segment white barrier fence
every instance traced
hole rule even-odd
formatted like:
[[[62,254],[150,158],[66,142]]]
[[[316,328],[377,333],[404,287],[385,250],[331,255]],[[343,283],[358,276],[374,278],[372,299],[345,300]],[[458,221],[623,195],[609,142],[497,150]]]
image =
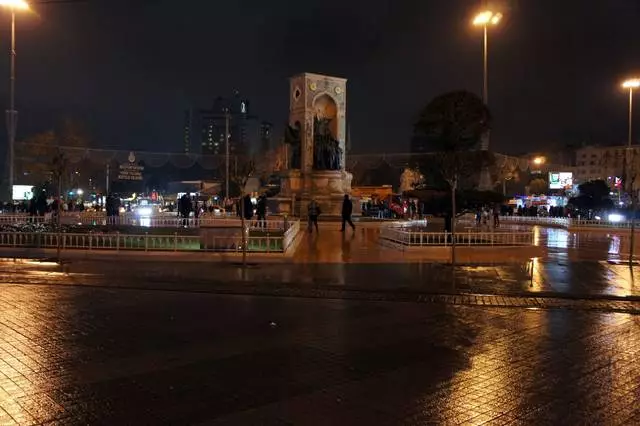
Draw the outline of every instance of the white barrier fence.
[[[529,246],[534,245],[534,232],[477,232],[469,230],[466,232],[457,232],[455,240],[457,245],[464,246]],[[452,234],[445,232],[429,232],[413,231],[403,228],[388,227],[380,230],[380,238],[402,245],[419,247],[426,246],[450,246],[452,242]]]
[[[156,216],[144,217],[133,214],[126,214],[111,217],[98,213],[63,213],[60,218],[61,225],[105,226],[110,225],[175,228],[184,227],[194,228],[207,227],[216,227],[237,228],[241,227],[241,219],[236,217],[214,216],[205,216],[198,218],[179,218],[175,216],[160,215]],[[0,224],[48,223],[53,223],[56,219],[50,214],[43,216],[15,215],[0,215]],[[245,222],[251,229],[274,230],[283,230],[288,229],[287,220],[280,219],[260,221],[254,219]]]
[[[571,229],[595,229],[599,228],[612,229],[631,229],[631,221],[621,221],[617,222],[613,221],[593,220],[585,220],[570,218],[538,217],[516,216],[501,216],[499,221],[506,223],[520,224],[527,225],[556,226]],[[638,226],[638,222],[636,222],[636,226]]]
[[[115,233],[40,233],[0,232],[0,247],[55,249],[59,247],[63,250],[106,250],[119,251],[123,250],[176,252],[180,251],[213,252],[243,252],[242,232],[240,228],[232,233],[223,235],[180,235],[176,232],[172,235],[136,234],[138,235]],[[267,232],[263,235],[251,235],[251,231],[247,229],[247,251],[265,253],[286,253],[293,243],[300,229],[299,221],[287,223],[287,230],[272,236]]]
[[[520,224],[538,225],[555,226],[568,227],[571,222],[571,218],[557,217],[541,217],[519,216],[500,216],[500,222],[506,222]]]

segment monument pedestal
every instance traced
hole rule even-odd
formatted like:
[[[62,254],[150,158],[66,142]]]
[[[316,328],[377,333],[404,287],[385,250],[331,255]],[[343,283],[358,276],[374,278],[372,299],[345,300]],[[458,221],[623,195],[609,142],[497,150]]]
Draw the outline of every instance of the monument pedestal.
[[[343,170],[333,171],[312,171],[308,176],[303,176],[300,170],[289,170],[282,175],[280,195],[276,198],[279,212],[304,217],[309,203],[314,198],[321,208],[321,217],[340,217],[344,195],[351,193],[352,174]],[[354,207],[354,213],[359,214],[360,208],[358,201],[353,199]]]
[[[302,195],[301,204],[301,212],[304,214],[310,201],[315,198],[321,210],[321,216],[341,217],[342,205],[345,194],[351,194],[351,188],[352,174],[341,170],[335,171],[312,171],[305,181],[305,190]],[[359,206],[354,205],[354,212],[359,211]]]

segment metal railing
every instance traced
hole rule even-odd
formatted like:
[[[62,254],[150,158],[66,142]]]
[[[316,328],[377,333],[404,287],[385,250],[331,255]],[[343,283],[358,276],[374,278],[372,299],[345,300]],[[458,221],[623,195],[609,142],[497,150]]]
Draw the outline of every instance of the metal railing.
[[[533,232],[478,232],[469,230],[465,232],[457,232],[455,237],[456,245],[465,246],[530,246],[534,245],[534,236]],[[381,230],[380,237],[382,239],[406,246],[450,246],[452,242],[452,234],[447,232],[429,232],[413,231],[402,228],[389,227]]]
[[[550,225],[557,226],[568,227],[572,220],[572,219],[564,217],[546,217],[524,216],[500,216],[500,222],[506,222],[519,224],[542,225]]]
[[[54,249],[59,247],[63,250],[108,250],[112,251],[131,250],[135,251],[196,252],[243,252],[242,230],[229,235],[180,235],[176,232],[172,235],[139,234],[135,235],[119,233],[42,233],[0,232],[0,247]],[[273,235],[268,232],[264,235],[250,235],[256,231],[247,230],[247,251],[265,253],[285,253],[290,247],[300,229],[298,220],[287,224],[287,231]]]
[[[624,221],[616,222],[597,220],[585,220],[571,219],[568,228],[594,228],[627,229],[631,229],[631,221]],[[638,222],[636,220],[636,227],[638,226]]]
[[[44,223],[50,221],[51,216],[32,216],[25,214],[9,214],[11,215],[4,214],[0,214],[0,224],[10,224],[33,223]]]
[[[544,217],[512,216],[501,216],[500,218],[501,222],[519,224],[550,226],[559,226],[570,229],[588,228],[595,229],[599,228],[614,229],[627,229],[631,228],[631,221],[621,221],[617,222],[598,220],[586,220],[570,218]],[[636,222],[636,226],[638,226],[638,222]]]
[[[62,225],[100,226],[114,225],[121,226],[160,227],[171,228],[187,227],[192,228],[213,227],[241,228],[241,218],[220,216],[205,216],[198,218],[179,218],[175,216],[160,215],[148,217],[143,217],[129,213],[118,216],[108,217],[104,214],[91,212],[85,213],[76,213],[69,212],[61,214],[60,221]],[[43,216],[15,215],[0,215],[0,224],[48,223],[53,223],[55,217],[50,214]],[[270,219],[263,221],[253,219],[245,222],[250,229],[273,230],[287,231],[287,222],[280,219]]]

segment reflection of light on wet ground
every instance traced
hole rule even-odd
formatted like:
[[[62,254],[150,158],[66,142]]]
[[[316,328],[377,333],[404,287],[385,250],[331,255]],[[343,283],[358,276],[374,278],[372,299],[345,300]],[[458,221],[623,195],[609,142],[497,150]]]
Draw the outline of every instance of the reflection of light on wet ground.
[[[612,235],[610,241],[608,252],[608,254],[612,254],[619,255],[620,253],[620,237],[617,235]]]
[[[542,284],[544,279],[542,273],[541,268],[540,259],[536,257],[537,258],[532,258],[528,268],[532,269],[529,271],[530,275],[530,290],[536,292],[542,291]]]
[[[55,267],[60,265],[56,262],[40,261],[35,261],[29,260],[23,263],[25,263],[31,265],[41,266],[46,267]]]
[[[552,248],[569,248],[569,233],[567,230],[555,228],[547,228],[546,230],[547,242],[546,246]]]
[[[42,310],[55,309],[57,302],[54,297],[41,295],[30,290],[14,290],[13,298],[18,291],[21,303],[17,306],[12,303],[3,303],[3,308],[0,312],[0,381],[3,395],[0,399],[0,411],[9,415],[13,421],[9,422],[2,416],[3,424],[35,424],[37,418],[56,418],[64,409],[45,394],[46,387],[52,386],[51,381],[47,380],[43,372],[49,371],[54,361],[49,353],[40,345],[54,338],[56,331],[43,319],[47,316]]]
[[[634,268],[629,268],[626,264],[622,265],[611,265],[605,262],[601,262],[602,267],[607,271],[605,277],[608,284],[609,284],[605,290],[606,294],[617,296],[627,296],[634,293],[635,282],[634,279],[638,273],[638,269],[634,271]]]
[[[488,424],[492,418],[503,416],[511,421],[510,415],[517,412],[526,403],[527,391],[533,384],[535,376],[518,367],[518,361],[526,356],[527,361],[537,365],[539,356],[533,351],[523,354],[523,345],[515,345],[503,338],[496,338],[495,333],[483,327],[481,334],[475,340],[486,344],[471,360],[471,367],[457,373],[450,384],[450,392],[447,396],[443,413],[447,419],[460,419],[474,417],[471,421],[464,424]],[[530,312],[520,316],[520,324],[516,333],[521,341],[539,342],[544,336],[548,316],[535,312]]]
[[[533,230],[534,239],[533,241],[535,246],[539,246],[540,244],[540,228],[536,226]]]

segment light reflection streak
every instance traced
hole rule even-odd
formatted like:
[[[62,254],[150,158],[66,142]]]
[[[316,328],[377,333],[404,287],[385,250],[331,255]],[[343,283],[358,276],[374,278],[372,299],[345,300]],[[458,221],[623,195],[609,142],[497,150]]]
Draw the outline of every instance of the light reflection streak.
[[[41,293],[32,289],[13,287],[10,292],[4,291],[0,296],[4,309],[0,310],[0,385],[3,391],[0,395],[0,407],[17,423],[31,424],[37,422],[37,417],[56,418],[63,409],[44,393],[52,385],[51,380],[43,372],[50,371],[55,362],[41,342],[51,341],[60,332],[57,325],[50,322],[50,311],[58,306],[57,296],[52,292]]]
[[[496,330],[489,327],[482,327],[476,341],[485,343],[480,351],[470,359],[471,367],[457,372],[449,385],[449,393],[446,398],[442,413],[443,419],[468,419],[477,411],[478,416],[472,419],[470,424],[482,424],[505,413],[517,412],[519,407],[527,406],[528,389],[535,383],[534,379],[536,371],[528,371],[524,374],[518,372],[519,361],[526,357],[526,363],[538,366],[544,365],[536,359],[537,352],[518,353],[527,345],[513,345],[513,335],[497,337],[495,334]],[[549,317],[543,312],[521,312],[518,316],[518,330],[513,330],[524,339],[544,339]]]
[[[611,235],[611,237],[608,250],[608,254],[613,255],[620,255],[621,244],[621,240],[619,235]]]
[[[530,281],[530,286],[529,290],[533,292],[539,292],[543,290],[542,286],[544,281],[542,271],[542,263],[540,262],[540,258],[536,257],[531,259],[531,262],[530,266],[531,270],[530,272],[531,276]]]
[[[561,248],[565,249],[569,248],[569,235],[568,231],[561,229],[554,228],[550,228],[546,230],[547,234],[547,247],[552,248]]]

